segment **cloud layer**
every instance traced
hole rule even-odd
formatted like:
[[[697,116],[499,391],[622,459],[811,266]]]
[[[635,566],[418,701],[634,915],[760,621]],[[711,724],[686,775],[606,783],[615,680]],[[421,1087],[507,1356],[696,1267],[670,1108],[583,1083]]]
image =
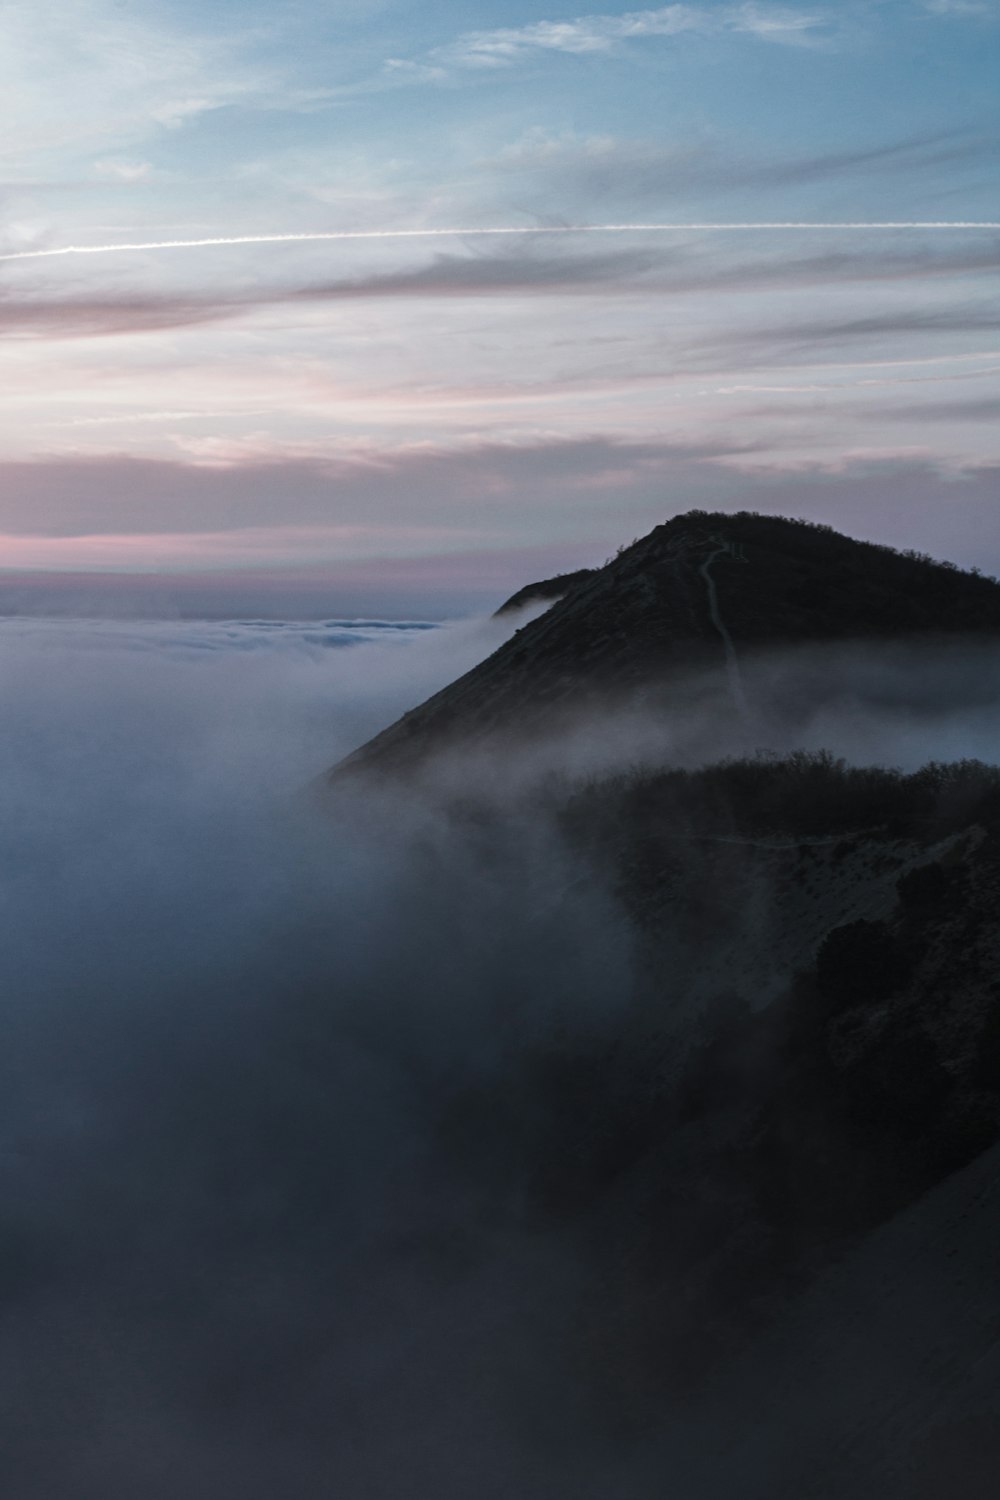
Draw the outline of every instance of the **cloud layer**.
[[[16,730],[2,746],[0,896],[19,937],[2,955],[4,1375],[13,1381],[0,1469],[8,1492],[33,1500],[60,1488],[113,1500],[132,1494],[309,1498],[333,1476],[347,1490],[399,1496],[400,1484],[458,1496],[480,1469],[484,1444],[495,1454],[479,1493],[578,1494],[575,1397],[557,1399],[564,1362],[558,1332],[580,1282],[561,1246],[495,1228],[493,1202],[450,1146],[440,1110],[460,1087],[487,1085],[508,1065],[512,992],[532,999],[516,1026],[525,1047],[573,1003],[576,1024],[598,1031],[612,1011],[622,949],[598,891],[570,911],[551,898],[560,856],[520,826],[508,852],[528,878],[512,884],[419,807],[359,800],[324,815],[295,801],[303,776],[386,715],[448,676],[484,642],[446,632],[325,651],[285,630],[276,648],[257,625],[232,630],[228,650],[215,631],[23,626],[0,627],[0,679]],[[550,1404],[540,1440],[518,1440],[526,1375]]]
[[[451,814],[423,798],[353,785],[322,808],[300,790],[319,768],[492,648],[498,625],[407,632],[370,622],[354,645],[331,649],[337,626],[0,621],[0,687],[8,715],[0,750],[0,898],[8,927],[0,959],[1,1289],[6,1323],[0,1367],[8,1387],[0,1481],[19,1500],[69,1493],[82,1499],[312,1500],[331,1485],[376,1499],[493,1500],[653,1500],[667,1472],[683,1473],[696,1500],[730,1492],[730,1475],[703,1440],[648,1352],[647,1328],[678,1338],[678,1368],[686,1370],[690,1280],[674,1283],[677,1217],[654,1242],[644,1233],[650,1202],[698,1167],[699,1134],[686,1120],[637,1192],[632,1179],[664,1121],[640,1110],[631,1073],[623,1123],[605,1098],[629,1024],[634,944],[601,874],[572,859],[536,806],[506,805],[503,780],[533,784],[566,761],[506,754],[487,781],[451,783]],[[766,661],[753,681],[799,709],[821,682],[828,709],[806,727],[810,740],[907,763],[996,745],[999,692],[996,657],[880,650]],[[605,721],[577,736],[581,769],[628,762],[642,743]],[[655,1082],[664,1033],[690,1041],[689,1018],[668,965],[656,974]],[[768,1487],[770,1453],[790,1450],[783,1422],[777,1448],[746,1443],[737,1481]],[[683,716],[676,742],[703,752],[720,728]],[[718,1201],[702,1217],[684,1207],[684,1230],[717,1238]],[[608,1157],[594,1116],[618,1130]]]

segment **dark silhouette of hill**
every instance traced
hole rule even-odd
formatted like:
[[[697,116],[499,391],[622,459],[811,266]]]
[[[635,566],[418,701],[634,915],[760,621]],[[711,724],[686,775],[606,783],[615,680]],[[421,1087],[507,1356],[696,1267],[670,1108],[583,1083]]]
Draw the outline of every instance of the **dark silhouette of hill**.
[[[612,885],[638,938],[630,1001],[612,1031],[538,1038],[497,1086],[463,1095],[444,1116],[445,1138],[476,1173],[503,1159],[508,1177],[521,1183],[520,1209],[534,1229],[572,1232],[595,1258],[594,1299],[581,1314],[581,1363],[591,1365],[638,1427],[654,1423],[667,1393],[692,1392],[755,1342],[836,1262],[857,1254],[893,1216],[910,1212],[919,1243],[921,1200],[1000,1141],[1000,769],[975,762],[932,764],[911,775],[803,754],[736,760],[693,772],[673,769],[616,775],[548,793],[548,810],[585,872]],[[927,1345],[920,1305],[912,1305],[905,1336],[929,1363],[921,1400],[941,1398],[983,1351]],[[968,1202],[955,1274],[960,1283],[992,1249],[974,1233],[977,1201]],[[795,1356],[837,1394],[836,1328],[827,1348]],[[826,1442],[839,1432],[849,1456],[864,1418],[849,1402],[822,1432]],[[861,1270],[853,1290],[859,1306],[881,1295]],[[832,1484],[815,1494],[841,1500],[856,1491]],[[873,1435],[872,1447],[894,1454],[897,1438]]]
[[[621,973],[621,1008],[605,1028],[561,1027],[521,1038],[503,1075],[447,1096],[436,1119],[436,1146],[472,1180],[502,1182],[517,1226],[572,1243],[588,1273],[568,1339],[574,1367],[587,1371],[597,1409],[631,1438],[655,1427],[672,1400],[683,1402],[677,1451],[687,1463],[686,1421],[693,1412],[711,1438],[680,1486],[691,1496],[938,1497],[993,1494],[1000,1460],[1000,1357],[995,1308],[995,1178],[1000,1143],[1000,769],[972,760],[929,764],[913,774],[804,751],[730,756],[694,770],[662,762],[612,774],[540,778],[511,798],[476,772],[503,764],[500,754],[445,788],[449,816],[495,873],[527,827],[570,855],[552,900],[572,904],[587,889],[608,892],[631,947]],[[515,748],[544,737],[556,770],[574,724],[595,738],[621,716],[626,744],[637,714],[753,726],[838,701],[850,721],[867,673],[894,708],[941,710],[994,702],[998,683],[978,645],[1000,638],[1000,583],[800,521],[691,512],[659,527],[601,568],[527,586],[504,609],[557,600],[481,664],[378,736],[335,771],[407,774],[442,752]],[[720,1429],[747,1469],[721,1456],[722,1481],[707,1478]],[[967,1391],[979,1426],[954,1421]],[[739,1428],[741,1408],[760,1397],[752,1430]],[[654,1494],[672,1459],[664,1437]],[[933,1315],[942,1288],[955,1317]],[[901,676],[882,669],[898,656],[910,664]],[[774,1472],[756,1471],[763,1442]],[[799,663],[775,678],[774,662]]]
[[[567,719],[599,704],[604,709],[640,700],[667,711],[683,677],[700,671],[726,678],[737,709],[746,712],[740,673],[747,659],[766,650],[855,640],[896,642],[935,637],[1000,634],[1000,582],[918,554],[851,539],[825,526],[745,512],[729,515],[692,511],[664,523],[599,568],[528,586],[503,606],[504,611],[559,593],[551,608],[515,633],[497,652],[357,751],[344,766],[392,771],[415,765],[436,751],[493,737],[557,731]]]
[[[495,613],[495,618],[503,617],[539,603],[551,602],[564,596],[576,587],[590,580],[598,570],[593,568],[584,568],[573,572],[562,574],[524,586],[503,603]]]

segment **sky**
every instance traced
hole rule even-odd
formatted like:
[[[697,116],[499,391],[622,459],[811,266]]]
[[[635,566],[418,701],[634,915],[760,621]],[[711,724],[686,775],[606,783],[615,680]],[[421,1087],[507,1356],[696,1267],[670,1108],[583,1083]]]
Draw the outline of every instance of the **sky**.
[[[1000,573],[1000,344],[997,66],[1000,8],[993,0],[852,0],[838,4],[705,3],[632,10],[568,3],[421,4],[392,0],[288,4],[17,0],[0,9],[0,78],[6,114],[0,169],[0,311],[4,400],[0,417],[0,611],[116,608],[168,612],[436,617],[490,607],[531,578],[596,562],[672,514],[692,508],[776,510]]]

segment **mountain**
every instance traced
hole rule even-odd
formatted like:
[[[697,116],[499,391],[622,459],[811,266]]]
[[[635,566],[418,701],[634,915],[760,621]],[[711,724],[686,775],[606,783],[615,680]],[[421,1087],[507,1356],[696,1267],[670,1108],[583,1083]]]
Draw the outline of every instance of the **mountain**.
[[[513,598],[532,603],[558,587],[562,597],[481,664],[361,748],[331,774],[334,783],[360,771],[402,776],[444,752],[515,749],[544,736],[554,781],[504,792],[495,773],[506,759],[472,760],[457,804],[486,844],[526,815],[567,849],[580,886],[608,888],[633,937],[634,967],[622,980],[630,1012],[609,1059],[583,1058],[582,1118],[563,1121],[571,1162],[556,1154],[547,1178],[572,1199],[582,1139],[594,1140],[578,1191],[585,1198],[602,1172],[638,1171],[629,1153],[661,1162],[661,1183],[682,1181],[692,1204],[708,1180],[711,1195],[733,1193],[732,1241],[788,1239],[781,1266],[799,1269],[839,1236],[881,1219],[1000,1136],[1000,771],[970,758],[905,774],[885,767],[887,734],[911,739],[968,723],[1000,697],[994,645],[1000,634],[1000,583],[924,557],[850,539],[821,526],[745,513],[729,517],[692,512],[664,524],[599,569],[531,586]],[[694,741],[693,769],[632,750],[645,724],[705,723]],[[701,1141],[688,1163],[671,1127],[719,1111],[729,1120],[720,1157],[709,1165]],[[801,749],[798,733],[858,735],[868,713],[872,724],[859,741],[881,765],[854,765],[822,748]],[[598,741],[616,729],[615,756],[576,775],[572,743]],[[746,754],[759,730],[784,748]],[[811,1181],[816,1160],[837,1164],[833,1180]],[[733,1148],[733,1119],[754,1149]],[[637,1098],[650,1113],[637,1127]],[[673,1140],[667,1168],[660,1138]],[[964,743],[955,727],[943,742]]]
[[[1000,583],[921,556],[847,538],[824,526],[748,513],[729,515],[695,511],[673,518],[599,568],[527,586],[501,607],[502,613],[558,595],[552,607],[517,631],[497,652],[352,754],[333,774],[345,769],[394,772],[417,766],[439,750],[560,732],[576,716],[643,705],[657,712],[680,712],[690,703],[687,686],[695,674],[722,687],[742,720],[752,721],[756,707],[744,678],[763,654],[860,640],[888,645],[936,638],[1000,635]]]
[[[795,520],[693,513],[668,522],[597,570],[528,586],[503,608],[557,600],[480,665],[371,741],[330,774],[348,792],[353,774],[374,771],[398,788],[443,752],[470,775],[442,780],[447,826],[466,842],[496,901],[524,859],[552,873],[552,909],[572,910],[598,892],[612,909],[619,994],[615,1015],[518,1032],[500,1077],[464,1088],[440,1109],[437,1148],[475,1182],[504,1183],[498,1235],[519,1231],[568,1245],[586,1273],[566,1357],[589,1381],[595,1408],[629,1440],[630,1468],[604,1491],[649,1500],[666,1475],[691,1500],[860,1500],[987,1499],[1000,1472],[1000,1341],[995,1264],[1000,1118],[1000,768],[968,757],[968,743],[996,743],[1000,583]],[[543,767],[566,773],[509,787],[493,774],[513,748],[544,741]],[[892,768],[893,751],[938,739],[959,757],[906,773]],[[579,774],[573,748],[614,732],[616,753]],[[855,740],[851,759],[802,744],[802,730]],[[669,752],[691,719],[702,725],[684,764]],[[505,996],[515,1023],[525,996]],[[753,752],[765,731],[778,750]]]
[[[577,878],[559,898],[569,903],[594,886],[611,890],[633,936],[631,964],[621,972],[621,1012],[611,1031],[576,1029],[540,1041],[496,1090],[465,1099],[455,1128],[465,1160],[511,1152],[529,1224],[567,1227],[600,1246],[601,1280],[629,1296],[587,1316],[602,1324],[598,1364],[635,1383],[622,1398],[641,1422],[643,1401],[660,1402],[664,1389],[690,1391],[763,1335],[780,1311],[834,1262],[1000,1139],[1000,769],[969,762],[906,774],[801,754],[726,763],[693,772],[669,770],[612,776],[553,793],[548,810],[573,854]],[[547,809],[535,803],[532,824],[539,827]],[[482,849],[485,824],[476,819],[474,836]]]

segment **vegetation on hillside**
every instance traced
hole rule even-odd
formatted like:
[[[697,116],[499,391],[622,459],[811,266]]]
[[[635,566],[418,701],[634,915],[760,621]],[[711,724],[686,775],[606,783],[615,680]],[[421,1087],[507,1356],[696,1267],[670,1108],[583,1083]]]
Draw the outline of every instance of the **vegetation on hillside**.
[[[696,770],[639,768],[591,781],[569,797],[564,814],[567,829],[592,836],[616,829],[622,834],[664,832],[687,836],[825,838],[871,830],[892,836],[931,840],[970,823],[1000,817],[1000,768],[975,760],[929,764],[910,774],[888,767],[851,765],[825,751],[798,751],[782,757],[765,752],[749,757],[728,759]]]

